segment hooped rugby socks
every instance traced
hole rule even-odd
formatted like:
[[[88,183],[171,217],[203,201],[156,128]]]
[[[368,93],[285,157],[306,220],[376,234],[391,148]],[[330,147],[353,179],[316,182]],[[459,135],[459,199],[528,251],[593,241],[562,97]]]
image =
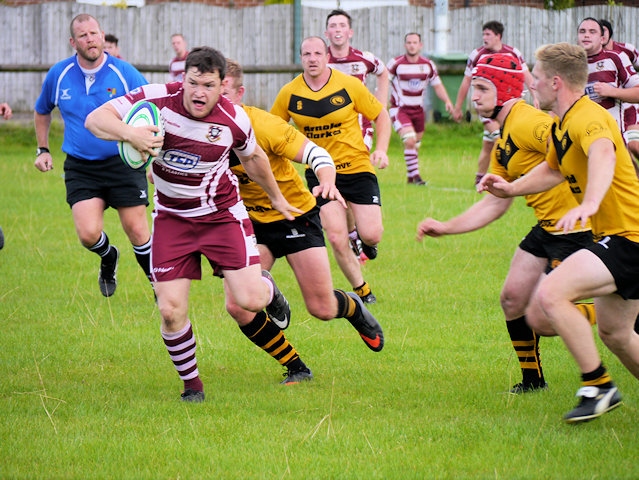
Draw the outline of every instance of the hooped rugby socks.
[[[419,175],[418,156],[418,151],[415,149],[404,149],[404,155],[407,171],[407,175],[409,178],[414,176]]]
[[[299,357],[299,355],[293,346],[289,343],[284,334],[268,317],[264,311],[259,311],[249,324],[239,327],[243,334],[282,365],[292,370],[298,370],[306,367]]]
[[[203,386],[199,376],[196,357],[196,342],[190,321],[187,321],[187,325],[180,331],[173,333],[161,332],[162,337],[171,359],[180,377],[184,382],[185,391],[189,389],[199,391],[203,391]]]
[[[539,338],[536,334],[527,324],[524,316],[506,322],[508,332],[514,349],[517,355],[522,373],[524,386],[533,386],[538,387],[545,383],[540,357],[539,348]]]

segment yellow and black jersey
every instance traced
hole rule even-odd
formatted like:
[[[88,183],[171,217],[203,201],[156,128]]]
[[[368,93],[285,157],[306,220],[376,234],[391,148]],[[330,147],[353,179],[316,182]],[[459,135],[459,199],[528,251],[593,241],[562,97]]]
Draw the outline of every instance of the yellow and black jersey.
[[[348,174],[364,172],[375,173],[370,160],[370,153],[364,142],[358,118],[358,113],[371,120],[375,120],[384,107],[360,80],[331,68],[331,75],[327,83],[319,91],[313,91],[306,83],[302,74],[284,86],[277,96],[270,112],[288,121],[292,118],[300,131],[308,138],[328,151],[334,160],[338,174]]]
[[[500,137],[496,142],[492,152],[491,167],[492,172],[511,182],[524,175],[545,160],[548,139],[553,121],[551,116],[527,104],[523,99],[514,104],[504,122]],[[540,226],[550,234],[561,234],[565,232],[555,229],[556,222],[570,210],[578,205],[570,190],[568,183],[564,182],[550,190],[525,196],[527,204],[532,208]],[[584,229],[579,223],[573,232],[590,230],[590,223]]]
[[[639,242],[639,181],[635,172],[630,155],[625,145],[616,121],[604,108],[584,96],[577,101],[565,115],[563,119],[556,118],[552,127],[550,144],[547,159],[551,168],[558,169],[565,177],[575,198],[581,203],[588,184],[588,161],[597,162],[597,158],[588,159],[588,152],[593,142],[603,137],[613,142],[616,150],[616,157],[614,177],[611,185],[604,197],[596,214],[592,216],[593,235],[597,239],[609,235],[615,235],[625,237],[634,242]]]
[[[283,195],[290,204],[306,213],[314,207],[316,203],[315,197],[308,190],[299,174],[289,159],[293,159],[301,149],[305,141],[305,137],[293,126],[278,117],[258,108],[242,105],[248,115],[254,130],[257,142],[269,158],[274,176]],[[231,170],[237,175],[239,182],[240,193],[252,222],[267,223],[284,220],[284,216],[272,207],[268,195],[258,184],[250,179],[237,157],[233,155],[230,162]]]

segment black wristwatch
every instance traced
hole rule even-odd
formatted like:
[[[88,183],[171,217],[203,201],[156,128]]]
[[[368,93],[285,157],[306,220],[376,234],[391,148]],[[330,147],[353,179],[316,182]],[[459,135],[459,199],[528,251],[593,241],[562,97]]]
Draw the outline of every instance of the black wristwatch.
[[[45,147],[38,147],[36,151],[36,156],[38,156],[44,153],[50,153],[49,149]]]

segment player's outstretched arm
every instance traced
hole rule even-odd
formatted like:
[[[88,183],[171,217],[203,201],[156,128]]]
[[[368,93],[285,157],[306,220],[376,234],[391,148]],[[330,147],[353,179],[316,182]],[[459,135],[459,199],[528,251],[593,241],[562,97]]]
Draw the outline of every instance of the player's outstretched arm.
[[[498,175],[492,174],[486,174],[477,185],[477,192],[487,191],[496,196],[503,198],[526,195],[546,191],[561,183],[565,180],[561,172],[550,167],[547,161],[543,161],[525,175],[510,183]]]
[[[311,141],[306,139],[304,143],[293,160],[300,163],[309,165],[318,179],[319,185],[314,187],[312,192],[314,196],[337,201],[345,208],[347,208],[346,204],[335,184],[336,178],[336,170],[334,161],[328,151]]]
[[[461,214],[445,222],[440,222],[431,218],[427,218],[418,224],[417,233],[417,240],[422,240],[424,236],[438,237],[453,234],[462,234],[480,229],[500,218],[509,208],[513,201],[513,198],[500,198],[493,195],[487,195],[473,205]]]
[[[287,220],[294,220],[294,213],[302,214],[303,212],[289,204],[280,190],[274,177],[267,155],[259,145],[256,145],[254,152],[247,156],[242,156],[237,150],[238,157],[249,177],[259,185],[268,194],[272,207],[282,213]]]

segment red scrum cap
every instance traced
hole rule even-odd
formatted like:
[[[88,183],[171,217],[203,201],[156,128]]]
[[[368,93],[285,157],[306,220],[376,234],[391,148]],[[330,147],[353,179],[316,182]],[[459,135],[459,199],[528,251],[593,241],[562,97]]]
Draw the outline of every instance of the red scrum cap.
[[[515,98],[521,98],[524,84],[524,74],[520,63],[518,59],[512,55],[496,53],[482,57],[473,70],[472,74],[472,78],[481,78],[489,81],[495,86],[497,94],[496,107],[502,107],[506,101]]]

